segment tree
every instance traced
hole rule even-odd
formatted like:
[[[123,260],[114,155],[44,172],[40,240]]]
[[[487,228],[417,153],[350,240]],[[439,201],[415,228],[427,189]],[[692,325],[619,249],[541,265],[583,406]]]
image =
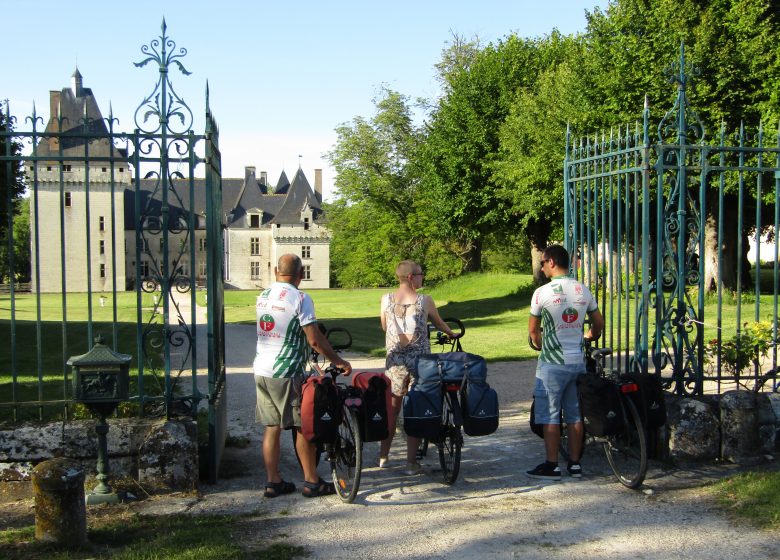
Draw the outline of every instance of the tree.
[[[31,277],[30,215],[30,199],[25,197],[17,200],[15,204],[13,232],[14,276],[15,282],[29,282]],[[0,237],[0,282],[8,282],[10,278],[10,260],[8,256],[8,235],[4,232]]]
[[[401,258],[421,259],[427,253],[429,244],[416,216],[419,179],[415,163],[421,132],[414,126],[410,103],[407,97],[388,89],[383,89],[379,98],[375,100],[376,114],[369,120],[357,116],[351,123],[337,127],[337,142],[327,157],[336,170],[336,201],[328,207],[329,226],[333,232],[332,256],[336,282],[343,287],[387,285],[394,283],[394,267]]]
[[[518,91],[530,85],[538,72],[535,41],[511,37],[480,50],[457,45],[457,56],[445,51],[439,70],[446,89],[434,110],[426,129],[427,135],[420,152],[424,206],[429,210],[432,223],[436,224],[439,235],[456,243],[464,272],[481,270],[483,244],[494,232],[511,230],[505,201],[496,195],[497,186],[492,175],[492,164],[498,153],[500,128]]]
[[[8,228],[10,215],[8,211],[14,208],[14,203],[23,193],[25,189],[23,179],[21,159],[0,160],[0,218],[0,235],[4,235]],[[18,158],[21,154],[21,145],[13,138],[13,121],[0,104],[0,156],[7,158]]]

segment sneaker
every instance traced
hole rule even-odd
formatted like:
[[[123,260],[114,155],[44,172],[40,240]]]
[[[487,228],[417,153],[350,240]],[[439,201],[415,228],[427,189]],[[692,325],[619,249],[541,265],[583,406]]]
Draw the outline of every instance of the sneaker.
[[[582,468],[579,462],[572,462],[570,461],[567,468],[569,475],[574,478],[578,478],[582,477]]]
[[[403,472],[405,475],[412,476],[420,474],[423,472],[422,466],[418,463],[407,463],[405,468]]]
[[[554,463],[545,462],[540,464],[532,470],[526,471],[526,474],[532,478],[561,481],[561,471],[559,466]]]

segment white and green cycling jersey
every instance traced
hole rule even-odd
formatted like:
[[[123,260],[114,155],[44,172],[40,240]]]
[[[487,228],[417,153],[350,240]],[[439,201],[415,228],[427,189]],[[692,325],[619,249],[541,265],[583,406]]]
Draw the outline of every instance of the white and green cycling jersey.
[[[583,329],[586,315],[597,310],[597,303],[588,288],[580,282],[568,276],[556,276],[549,283],[536,289],[532,298],[530,313],[534,316],[541,317],[542,347],[539,360],[554,364],[575,364],[583,362]]]
[[[299,290],[292,284],[277,282],[258,295],[256,306],[257,345],[253,367],[255,376],[285,378],[303,374],[308,356],[308,344],[302,327],[316,321],[313,302],[310,296]]]

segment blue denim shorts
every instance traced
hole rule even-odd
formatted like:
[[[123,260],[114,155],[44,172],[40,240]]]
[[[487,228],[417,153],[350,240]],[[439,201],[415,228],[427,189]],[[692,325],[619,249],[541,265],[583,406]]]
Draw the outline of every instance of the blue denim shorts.
[[[534,391],[535,406],[534,406],[535,422],[541,424],[560,424],[560,414],[562,409],[564,421],[568,423],[574,423],[580,421],[581,417],[576,388],[576,378],[585,373],[585,364],[550,364],[539,360],[536,371],[536,383]]]

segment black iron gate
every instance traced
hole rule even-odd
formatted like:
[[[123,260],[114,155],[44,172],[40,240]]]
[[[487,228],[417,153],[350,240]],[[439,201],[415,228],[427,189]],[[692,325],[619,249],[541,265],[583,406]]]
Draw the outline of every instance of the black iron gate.
[[[155,88],[136,109],[134,132],[116,132],[113,112],[104,120],[90,89],[84,87],[78,69],[73,75],[73,86],[52,94],[52,114],[44,131],[38,129],[43,121],[35,112],[22,122],[31,122],[31,130],[0,129],[0,138],[6,148],[0,157],[7,170],[22,163],[29,196],[31,268],[30,293],[19,292],[19,263],[14,260],[14,221],[24,218],[9,211],[3,267],[9,303],[0,317],[0,332],[11,351],[0,356],[0,410],[7,421],[62,419],[73,416],[66,362],[69,356],[87,351],[96,335],[101,335],[114,350],[133,355],[132,399],[125,413],[153,416],[207,416],[209,478],[216,482],[226,431],[221,175],[218,133],[206,93],[206,131],[202,136],[192,132],[193,113],[176,92],[169,76],[174,67],[189,75],[181,61],[187,50],[176,47],[163,20],[160,36],[141,48],[145,58],[135,66],[156,65],[159,71]],[[205,360],[198,353],[198,337],[206,338],[208,383],[198,384]],[[18,129],[6,101],[5,112]],[[205,180],[195,178],[205,168]]]

